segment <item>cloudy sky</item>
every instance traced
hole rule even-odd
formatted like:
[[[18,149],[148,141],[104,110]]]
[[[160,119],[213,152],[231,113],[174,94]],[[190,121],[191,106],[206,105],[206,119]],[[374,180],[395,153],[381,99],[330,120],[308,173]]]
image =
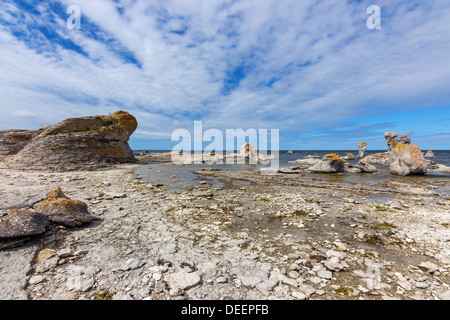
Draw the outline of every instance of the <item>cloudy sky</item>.
[[[280,149],[355,149],[359,140],[367,140],[369,149],[385,149],[383,132],[393,130],[408,134],[423,149],[450,149],[450,0],[421,1],[405,0],[326,0],[174,0],[81,0],[39,1],[1,0],[0,5],[0,130],[13,128],[34,129],[72,117],[108,113],[120,109],[130,112],[137,118],[139,126],[129,142],[134,149],[170,149],[177,143],[170,140],[171,132],[179,127],[192,130],[194,120],[202,120],[204,129],[280,129]],[[368,30],[366,23],[371,14],[366,11],[371,4],[381,7],[381,29]],[[66,22],[71,15],[66,9],[71,5],[78,5],[81,11],[81,29],[69,29]]]

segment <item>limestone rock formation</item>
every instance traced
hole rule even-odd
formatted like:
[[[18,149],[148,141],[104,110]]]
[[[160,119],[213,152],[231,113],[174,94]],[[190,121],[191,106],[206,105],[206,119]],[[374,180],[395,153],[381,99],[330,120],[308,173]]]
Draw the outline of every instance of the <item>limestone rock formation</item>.
[[[398,135],[396,131],[391,131],[393,132],[385,132],[384,135],[387,143],[388,151],[389,152],[395,147],[396,141],[395,139]]]
[[[21,130],[14,129],[10,130],[0,131],[0,157],[5,156],[12,155],[17,153],[25,147],[31,140],[33,138],[41,132],[38,130]]]
[[[288,161],[288,163],[293,164],[295,164],[299,166],[308,167],[312,166],[316,164],[322,160],[315,158],[310,158],[306,157],[305,159],[299,159],[292,161]]]
[[[361,172],[368,173],[372,173],[377,172],[377,168],[373,165],[361,159],[361,160],[357,162],[356,168],[360,169]]]
[[[342,159],[347,160],[354,160],[355,158],[354,154],[350,152],[348,152],[347,151],[346,156],[342,157]]]
[[[367,148],[367,143],[364,141],[360,141],[358,145],[358,157],[360,158],[364,158],[365,156],[365,155]]]
[[[450,167],[443,164],[433,163],[435,164],[428,164],[427,173],[443,173],[450,174]]]
[[[405,135],[403,136],[398,139],[398,143],[407,144],[411,144],[411,138],[410,138]]]
[[[389,166],[390,162],[390,158],[388,153],[375,153],[377,154],[372,154],[364,157],[364,158],[360,160],[370,164],[378,164],[386,166]]]
[[[40,213],[33,211],[29,209],[9,209],[11,210],[0,211],[0,239],[12,238],[19,237],[36,235],[44,233],[48,224],[48,218],[44,215]]]
[[[308,171],[312,172],[321,173],[336,173],[345,172],[345,169],[344,160],[339,157],[339,155],[335,154],[328,154],[324,156],[322,160],[321,160],[313,166],[308,169]]]
[[[39,134],[35,135],[28,144],[16,154],[7,158],[6,163],[8,167],[16,169],[61,170],[94,169],[107,166],[111,164],[134,161],[134,155],[127,142],[130,136],[137,127],[137,121],[133,116],[124,111],[117,111],[110,115],[101,115],[67,119],[57,124],[44,127]]]
[[[424,156],[426,158],[435,158],[435,156],[432,150],[428,150]]]
[[[65,196],[59,188],[50,191],[46,199],[34,205],[33,208],[35,211],[40,212],[47,216],[50,222],[70,227],[75,227],[95,220],[94,216],[90,215],[86,204],[77,200],[72,200]]]
[[[426,173],[427,171],[428,164],[426,160],[423,156],[419,147],[414,145],[409,144],[397,143],[395,147],[391,150],[390,159],[390,169],[391,173],[399,175],[421,175]]]
[[[241,147],[240,152],[240,156],[243,156],[247,158],[256,158],[257,156],[257,151],[255,146],[250,145],[250,143],[244,143]]]

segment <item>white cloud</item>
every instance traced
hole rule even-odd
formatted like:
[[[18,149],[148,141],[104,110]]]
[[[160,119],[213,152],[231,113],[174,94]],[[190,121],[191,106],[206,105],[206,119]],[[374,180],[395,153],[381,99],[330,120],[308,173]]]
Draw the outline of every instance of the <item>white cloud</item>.
[[[450,50],[450,4],[443,0],[413,4],[409,1],[377,1],[382,10],[382,30],[367,30],[366,25],[368,1],[347,3],[342,1],[272,1],[240,0],[208,1],[180,0],[157,2],[150,1],[60,0],[63,5],[79,4],[82,14],[82,30],[67,31],[64,18],[51,11],[49,4],[40,4],[42,19],[20,9],[12,2],[1,2],[0,10],[0,129],[15,127],[37,127],[72,116],[105,113],[121,108],[135,114],[140,125],[136,138],[169,136],[172,130],[181,126],[192,127],[192,119],[189,115],[202,118],[207,126],[222,128],[238,127],[275,128],[294,131],[308,125],[332,121],[439,105],[449,102],[450,62],[447,55]],[[50,39],[36,25],[50,29],[60,37],[83,49],[84,55]],[[230,75],[239,66],[246,74],[228,94],[223,94],[224,86]],[[139,66],[127,61],[127,57],[137,59]],[[12,30],[20,30],[20,36],[13,35]]]

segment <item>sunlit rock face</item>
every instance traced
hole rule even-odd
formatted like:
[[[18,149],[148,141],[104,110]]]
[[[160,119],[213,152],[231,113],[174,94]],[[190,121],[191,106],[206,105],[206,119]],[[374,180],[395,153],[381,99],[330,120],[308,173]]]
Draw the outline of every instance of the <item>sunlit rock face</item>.
[[[117,163],[130,162],[134,160],[134,155],[128,144],[129,138],[137,127],[137,121],[133,116],[124,111],[117,111],[110,115],[99,115],[67,119],[55,125],[46,126],[36,135],[16,154],[9,157],[5,161],[8,167],[18,169],[53,170],[65,170],[94,169]]]
[[[427,171],[428,164],[421,151],[418,146],[409,144],[397,143],[395,147],[391,150],[390,155],[390,169],[391,173],[399,175],[424,175]]]

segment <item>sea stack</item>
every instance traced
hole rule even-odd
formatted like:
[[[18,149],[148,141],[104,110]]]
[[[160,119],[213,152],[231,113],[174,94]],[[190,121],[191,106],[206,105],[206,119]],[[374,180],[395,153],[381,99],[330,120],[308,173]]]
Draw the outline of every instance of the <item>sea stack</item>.
[[[360,141],[358,145],[358,157],[360,158],[364,158],[365,156],[365,155],[367,148],[367,143],[364,141]]]
[[[255,159],[257,156],[257,151],[255,146],[250,145],[250,143],[244,143],[241,147],[240,152],[240,156],[247,158]]]
[[[134,161],[134,154],[127,142],[137,127],[137,120],[126,111],[117,111],[110,115],[99,115],[67,119],[57,124],[44,127],[36,134],[31,134],[31,138],[25,146],[15,154],[8,156],[5,160],[7,167],[15,169],[28,169],[62,171],[84,169],[94,169],[108,166],[112,164],[130,162]]]
[[[397,140],[395,139],[398,135],[396,131],[391,131],[393,132],[385,132],[384,134],[387,144],[387,150],[389,154],[394,147],[397,142]]]

